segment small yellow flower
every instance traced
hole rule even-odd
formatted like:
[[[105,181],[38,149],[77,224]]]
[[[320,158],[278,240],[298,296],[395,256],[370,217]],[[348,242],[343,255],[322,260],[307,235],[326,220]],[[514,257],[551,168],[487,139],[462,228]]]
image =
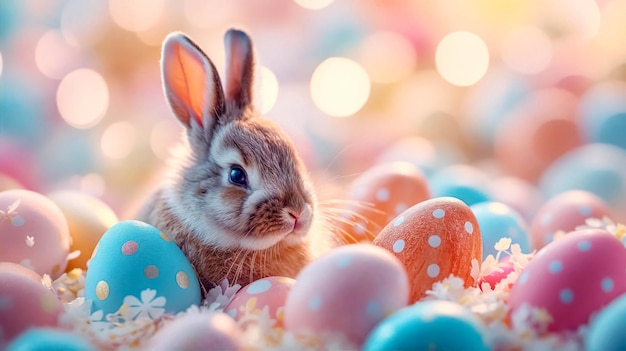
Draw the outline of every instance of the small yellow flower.
[[[512,242],[512,239],[510,238],[504,237],[500,239],[499,240],[494,246],[494,248],[498,251],[504,251],[508,250]]]

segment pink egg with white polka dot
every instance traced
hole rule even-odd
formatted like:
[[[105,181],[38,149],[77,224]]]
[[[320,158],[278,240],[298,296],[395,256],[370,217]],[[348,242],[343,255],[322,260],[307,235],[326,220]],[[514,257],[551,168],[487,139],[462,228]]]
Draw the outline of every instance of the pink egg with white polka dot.
[[[376,165],[357,177],[348,189],[347,199],[353,202],[348,204],[343,212],[344,218],[337,223],[345,243],[371,242],[381,229],[403,211],[415,204],[430,198],[430,192],[425,175],[415,166],[407,162],[393,162]]]
[[[227,313],[236,320],[245,322],[246,317],[258,315],[266,312],[263,310],[267,309],[268,316],[275,321],[274,327],[282,327],[284,318],[284,305],[288,294],[295,282],[293,278],[275,276],[257,280],[244,287],[237,293],[224,310]]]
[[[626,249],[616,237],[607,231],[596,229],[587,229],[572,232],[562,238],[551,243],[538,252],[519,277],[510,292],[509,303],[513,314],[523,305],[544,309],[551,316],[552,322],[546,327],[551,331],[576,330],[579,326],[588,323],[590,316],[617,297],[626,292]]]
[[[41,278],[34,272],[18,264],[6,262],[0,262],[0,349],[5,349],[3,343],[7,343],[23,332],[32,327],[54,327],[58,325],[58,320],[63,310],[63,305],[54,293],[41,283]]]
[[[307,266],[299,273],[286,301],[285,308],[285,329],[294,333],[319,339],[338,338],[359,347],[372,329],[388,315],[408,304],[409,288],[406,273],[398,259],[386,250],[370,244],[353,244],[339,247],[320,257]]]
[[[589,192],[581,190],[571,190],[555,196],[545,203],[537,212],[531,224],[530,232],[531,244],[536,249],[540,249],[554,240],[556,234],[557,238],[560,231],[563,234],[575,230],[577,227],[585,224],[586,219],[591,218],[601,219],[604,217],[613,218],[610,208],[601,198]]]
[[[60,276],[64,271],[68,262],[67,258],[70,246],[70,237],[68,223],[60,208],[48,198],[38,193],[27,190],[16,189],[0,192],[0,257],[2,261],[18,263],[36,272],[41,275],[48,274],[54,279]]]

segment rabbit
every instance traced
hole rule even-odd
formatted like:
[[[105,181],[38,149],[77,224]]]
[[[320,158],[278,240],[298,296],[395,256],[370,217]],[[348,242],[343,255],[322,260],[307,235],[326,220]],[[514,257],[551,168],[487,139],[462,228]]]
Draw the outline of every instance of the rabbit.
[[[176,157],[177,165],[172,166],[172,173],[165,183],[153,193],[144,205],[137,218],[158,228],[176,243],[194,267],[205,292],[227,278],[231,285],[238,284],[244,286],[260,278],[271,276],[295,277],[298,272],[313,259],[313,238],[310,234],[316,215],[316,194],[306,169],[291,140],[276,124],[260,115],[253,105],[254,54],[251,40],[245,32],[231,28],[225,35],[226,63],[224,89],[214,64],[192,40],[181,32],[170,33],[164,40],[161,59],[162,79],[165,96],[173,113],[186,129],[183,146],[184,155]]]

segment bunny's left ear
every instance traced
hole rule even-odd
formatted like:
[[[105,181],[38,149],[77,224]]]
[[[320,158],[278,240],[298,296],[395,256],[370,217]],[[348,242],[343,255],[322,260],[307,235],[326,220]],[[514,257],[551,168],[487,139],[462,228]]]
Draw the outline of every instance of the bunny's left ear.
[[[225,97],[227,102],[234,102],[238,107],[243,108],[251,104],[252,100],[254,58],[251,40],[245,32],[234,29],[230,29],[225,35],[226,65],[225,88]]]

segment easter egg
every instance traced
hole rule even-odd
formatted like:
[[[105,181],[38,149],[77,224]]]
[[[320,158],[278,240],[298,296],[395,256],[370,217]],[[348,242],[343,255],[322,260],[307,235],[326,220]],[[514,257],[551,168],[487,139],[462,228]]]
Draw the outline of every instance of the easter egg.
[[[224,311],[238,321],[245,318],[249,314],[256,315],[260,314],[266,307],[270,318],[276,320],[275,326],[282,327],[284,316],[284,306],[288,294],[295,281],[294,279],[286,277],[273,276],[254,281],[237,292],[229,304],[225,307]]]
[[[556,160],[545,171],[540,180],[540,188],[549,198],[569,190],[584,190],[592,193],[599,197],[612,207],[620,210],[620,220],[626,220],[626,166],[626,151],[616,146],[607,144],[594,143],[584,145],[565,154]]]
[[[7,346],[7,351],[25,351],[48,350],[81,351],[93,351],[98,350],[86,340],[75,333],[49,328],[32,328],[23,333]]]
[[[140,221],[124,221],[116,224],[107,230],[101,238],[90,260],[85,281],[85,299],[92,301],[92,311],[103,310],[103,318],[107,314],[116,312],[124,305],[123,311],[128,319],[145,318],[156,319],[166,313],[174,314],[185,310],[192,305],[199,305],[201,297],[199,282],[195,272],[186,257],[174,242],[156,228]]]
[[[610,81],[597,84],[593,87],[585,92],[581,99],[580,108],[580,118],[581,128],[584,132],[587,140],[593,142],[611,144],[626,150],[626,141],[623,135],[623,131],[626,130],[626,103],[623,98],[626,93],[626,84],[618,81]]]
[[[507,176],[494,179],[491,183],[490,188],[490,192],[494,201],[503,203],[509,206],[519,213],[528,224],[532,220],[538,209],[544,202],[544,196],[535,184],[520,178]]]
[[[483,338],[484,329],[477,317],[466,308],[456,303],[448,301],[423,301],[402,309],[394,313],[381,322],[369,335],[363,347],[363,351],[372,351],[395,350],[399,351],[438,350],[489,350]]]
[[[586,191],[578,190],[572,190],[557,195],[547,201],[538,211],[531,224],[530,231],[530,237],[532,245],[535,249],[539,249],[554,240],[554,235],[559,231],[566,233],[573,230],[577,227],[585,224],[585,220],[589,218],[596,218],[601,219],[604,217],[612,218],[613,216],[609,207],[603,200],[593,194]]]
[[[355,244],[338,247],[318,258],[308,265],[298,274],[285,303],[285,329],[298,334],[323,338],[341,338],[349,343],[359,347],[369,332],[388,314],[405,306],[408,300],[408,284],[406,274],[400,262],[389,252],[371,244]]]
[[[517,212],[507,205],[497,202],[483,202],[469,207],[475,216],[479,226],[482,237],[482,247],[483,259],[490,255],[497,256],[497,251],[494,247],[497,242],[502,238],[508,238],[512,239],[512,244],[518,244],[523,253],[530,253],[530,242],[528,236],[528,227],[524,219]]]
[[[513,313],[525,304],[532,307],[544,309],[551,316],[552,321],[547,327],[549,331],[576,330],[579,326],[587,323],[591,315],[609,303],[618,296],[626,292],[626,249],[618,239],[607,231],[596,229],[588,229],[573,232],[549,244],[538,252],[528,264],[511,289],[509,297],[509,305]]]
[[[233,351],[243,349],[242,341],[243,339],[243,334],[234,320],[230,317],[223,313],[213,312],[192,313],[186,314],[171,321],[162,328],[157,331],[148,341],[145,350],[152,350],[166,351],[173,350],[203,350],[210,351],[233,350]]]
[[[344,218],[337,223],[345,243],[370,242],[387,223],[404,210],[417,203],[429,198],[430,194],[425,177],[415,166],[406,162],[395,162],[377,165],[362,174],[351,184],[347,197],[349,199],[348,206],[343,210]]]
[[[576,115],[577,99],[573,94],[562,89],[550,88],[533,92],[530,96],[525,99],[513,110],[504,123],[498,127],[493,146],[494,154],[500,165],[506,173],[532,181],[537,180],[548,166],[562,155],[579,146],[583,143],[583,138],[574,119]]]
[[[623,319],[626,314],[626,294],[622,294],[605,307],[596,315],[592,317],[585,342],[585,350],[593,351],[594,350],[615,351],[626,350],[626,335],[623,330]]]
[[[489,181],[487,176],[477,168],[471,166],[458,164],[446,167],[436,172],[431,176],[430,181],[433,197],[454,197],[459,199],[464,202],[469,206],[480,202],[489,201],[491,197],[488,187]]]
[[[77,191],[63,190],[48,194],[48,197],[60,208],[68,222],[69,230],[71,241],[70,251],[80,251],[80,256],[69,261],[66,270],[68,272],[75,268],[86,269],[89,258],[100,238],[108,228],[119,221],[116,215],[110,207],[100,200],[90,195]]]
[[[36,273],[16,264],[1,262],[0,268],[0,350],[3,342],[9,342],[14,338],[31,327],[54,327],[58,325],[58,320],[63,310],[63,305],[54,293],[43,285]]]
[[[469,207],[461,201],[455,198],[442,197],[427,200],[413,206],[397,217],[384,228],[375,239],[373,243],[388,250],[400,260],[407,271],[410,285],[410,303],[416,302],[425,295],[427,290],[431,289],[432,285],[452,274],[464,280],[466,287],[474,285],[474,280],[471,276],[472,259],[482,263],[482,242],[480,229],[474,215]]]
[[[41,275],[46,274],[50,275],[53,280],[58,277],[65,271],[70,244],[68,224],[62,212],[56,204],[46,197],[38,193],[27,190],[15,189],[0,192],[0,259],[4,261],[19,263]]]

